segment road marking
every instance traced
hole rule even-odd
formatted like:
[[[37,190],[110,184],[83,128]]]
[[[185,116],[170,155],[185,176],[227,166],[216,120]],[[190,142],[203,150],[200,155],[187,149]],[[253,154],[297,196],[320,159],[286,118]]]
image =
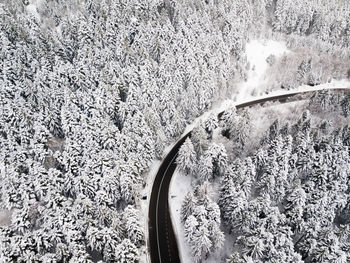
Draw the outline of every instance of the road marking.
[[[254,98],[253,100],[249,101],[241,102],[238,104],[232,105],[238,109],[239,109],[266,102],[271,101],[275,101],[279,99],[289,98],[300,94],[306,94],[324,90],[327,90],[327,88],[320,88],[322,89],[317,89],[302,91],[297,91],[290,93],[279,95],[270,95],[269,97],[261,98]],[[158,213],[159,199],[160,191],[158,193],[156,205],[156,229],[157,237],[158,253],[160,261],[161,261],[160,252],[159,237],[158,222]],[[349,88],[329,88],[331,90],[349,91]],[[165,173],[166,173],[169,167],[173,162],[174,158],[177,156],[177,152],[175,155],[168,166]],[[192,131],[189,131],[185,136],[180,139],[179,140],[179,141],[183,139],[189,135]],[[221,115],[225,112],[223,111],[218,114],[218,118],[220,119],[220,115]],[[163,182],[164,177],[163,177],[160,184],[159,191],[161,188],[161,186]],[[170,151],[174,149],[173,147]],[[174,148],[177,145],[175,144]],[[149,227],[152,228],[152,226]]]
[[[157,238],[158,254],[160,262],[162,262],[161,257],[160,250],[159,237],[158,220],[158,214],[159,200],[161,187],[163,183],[165,176],[163,176],[163,177],[160,184],[158,193],[157,197],[156,208],[156,228]],[[177,153],[176,153],[173,158],[172,158],[163,175],[165,175],[167,172],[169,168],[172,164],[174,160],[177,156]]]

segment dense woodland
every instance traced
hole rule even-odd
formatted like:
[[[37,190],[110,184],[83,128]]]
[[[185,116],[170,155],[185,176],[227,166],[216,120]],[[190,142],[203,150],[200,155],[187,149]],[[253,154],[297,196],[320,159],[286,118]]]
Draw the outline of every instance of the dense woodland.
[[[260,143],[254,149],[246,147],[247,141],[239,138],[249,138],[251,128],[260,129],[252,124],[247,111],[238,112],[233,108],[225,111],[215,126],[214,120],[204,123],[196,129],[202,131],[203,137],[198,137],[196,133],[184,143],[179,152],[178,160],[180,173],[196,177],[194,189],[186,195],[182,205],[181,214],[185,237],[189,245],[195,261],[203,260],[223,246],[224,240],[223,230],[235,240],[231,245],[234,252],[226,261],[230,263],[259,262],[349,262],[350,258],[350,128],[349,109],[350,93],[324,91],[315,93],[309,101],[307,108],[295,123],[274,121],[268,129],[262,133]],[[218,143],[220,137],[228,138],[240,154],[228,155],[223,144]],[[208,127],[216,127],[212,140],[213,130]]]
[[[291,46],[306,45],[303,37],[308,36],[320,52],[331,56],[349,48],[350,30],[350,9],[347,1],[332,2],[317,0],[309,1],[273,0],[259,1],[178,1],[40,0],[5,0],[0,2],[0,146],[0,212],[11,219],[0,225],[0,257],[5,262],[138,262],[146,239],[139,202],[140,192],[148,176],[147,171],[153,159],[162,157],[164,147],[182,133],[186,125],[210,107],[214,101],[226,96],[234,83],[245,78],[246,63],[244,48],[246,42],[266,31],[279,32],[288,35]],[[194,194],[205,211],[212,210],[214,215],[194,219],[213,221],[209,240],[219,247],[221,236],[219,210],[213,200],[202,194],[211,187],[201,187]],[[218,158],[211,168],[221,175],[226,158],[221,145],[212,147],[212,158]],[[215,117],[205,128],[210,132],[216,126]],[[200,142],[206,131],[198,128],[196,138]],[[198,143],[193,147],[199,153],[205,150],[205,145]],[[335,70],[337,78],[343,78],[347,72]],[[203,160],[203,170],[208,169],[207,161]],[[346,58],[348,53],[343,52],[341,57]],[[316,83],[327,81],[322,78]],[[204,178],[213,176],[209,173]]]

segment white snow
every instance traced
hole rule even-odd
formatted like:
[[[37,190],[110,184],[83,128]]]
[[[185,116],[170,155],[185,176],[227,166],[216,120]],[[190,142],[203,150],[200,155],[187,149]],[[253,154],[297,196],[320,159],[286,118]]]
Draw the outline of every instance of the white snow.
[[[180,254],[180,258],[181,262],[186,263],[194,262],[190,250],[186,243],[183,229],[183,225],[180,219],[181,214],[181,206],[184,199],[187,193],[192,190],[192,184],[196,181],[194,181],[193,177],[184,175],[176,169],[172,178],[170,186],[169,195],[170,214],[172,219],[173,227],[177,241],[178,247]],[[205,262],[210,263],[214,263],[218,262],[218,258],[223,260],[229,256],[232,252],[232,237],[228,236],[225,236],[225,241],[224,246],[222,250],[210,256]],[[213,185],[212,184],[213,188],[218,188],[218,185]],[[219,196],[214,196],[215,201]],[[217,193],[216,189],[213,193]]]
[[[185,195],[191,190],[191,178],[184,176],[177,172],[175,172],[170,185],[169,194],[170,201],[169,204],[173,227],[178,241],[178,246],[181,262],[187,263],[188,262],[193,262],[189,249],[185,240],[183,229],[183,225],[180,220],[180,208]],[[338,80],[332,80],[331,82],[312,87],[304,85],[292,90],[278,90],[262,96],[252,96],[246,93],[241,96],[241,100],[237,101],[234,101],[230,99],[213,104],[212,109],[206,112],[202,115],[194,120],[193,123],[187,126],[182,136],[186,134],[201,122],[202,122],[212,113],[217,114],[232,106],[247,102],[254,100],[276,96],[284,94],[290,94],[303,91],[314,91],[328,89],[350,89],[350,82],[347,80],[336,81]],[[274,108],[280,110],[281,116],[287,112],[292,112],[296,105],[304,105],[305,101],[293,102],[287,104],[279,105],[274,105]],[[214,256],[217,256],[216,259],[225,257],[230,250],[230,241],[225,242],[224,247],[220,256],[214,255],[208,258],[207,262],[215,262]],[[171,150],[172,146],[167,148],[167,152]],[[156,172],[151,176],[155,176]]]
[[[180,219],[181,206],[185,196],[191,189],[191,185],[194,177],[184,175],[176,169],[172,178],[169,188],[169,199],[170,213],[172,220],[173,227],[177,241],[180,257],[181,262],[185,263],[188,262],[192,262],[191,253],[189,248],[186,243],[183,229],[183,225]]]
[[[267,93],[266,86],[264,85],[265,81],[265,72],[268,66],[266,59],[269,55],[273,54],[277,57],[289,52],[290,52],[287,48],[285,43],[272,40],[253,40],[247,44],[247,49],[246,54],[251,67],[249,71],[247,81],[240,83],[237,91],[233,98],[220,101],[214,102],[210,110],[198,117],[190,124],[186,127],[181,137],[189,132],[200,123],[206,120],[211,113],[217,114],[230,107],[257,99],[267,98],[284,94],[290,94],[303,91],[314,91],[326,89],[343,89],[350,88],[350,84],[349,80],[331,80],[331,82],[312,87],[307,85],[302,85],[295,89],[288,90],[277,90]],[[172,146],[166,148],[170,150]],[[253,66],[256,69],[252,70]],[[165,152],[169,152],[166,149]]]
[[[191,124],[187,125],[183,133],[180,137],[181,138],[202,122],[203,122],[212,114],[217,114],[231,107],[248,102],[255,100],[267,98],[276,96],[281,95],[292,94],[297,92],[301,92],[316,91],[327,89],[350,89],[350,80],[331,80],[331,82],[318,85],[313,87],[306,85],[299,86],[298,88],[289,90],[276,90],[266,94],[258,96],[249,94],[243,91],[241,95],[240,94],[241,100],[226,99],[226,100],[213,103],[211,109],[204,113],[200,116],[195,119]],[[168,146],[164,151],[165,153],[169,152],[175,144],[176,142]],[[241,84],[245,86],[245,83]]]
[[[0,226],[6,226],[10,225],[11,221],[11,215],[12,213],[10,211],[6,210],[1,210],[0,208]]]
[[[146,196],[147,197],[146,201],[141,198],[140,203],[140,204],[144,227],[144,231],[146,239],[146,243],[144,248],[142,249],[141,253],[141,262],[151,262],[150,256],[148,252],[147,253],[149,232],[148,233],[149,205],[150,199],[154,180],[161,165],[163,161],[166,156],[175,145],[176,144],[178,140],[175,140],[175,141],[166,147],[163,151],[162,158],[163,156],[162,160],[153,160],[153,161],[149,169],[147,179],[145,183],[147,184],[144,187],[141,191],[141,197],[142,197]],[[181,139],[185,133],[178,138]]]
[[[343,80],[332,80],[328,83],[326,83],[315,86],[302,85],[297,88],[289,90],[277,90],[261,96],[249,96],[243,97],[240,101],[236,101],[235,104],[236,105],[248,102],[256,99],[260,99],[267,98],[280,95],[291,94],[298,92],[303,92],[316,91],[328,89],[350,89],[350,81],[345,79]]]
[[[181,138],[199,124],[207,119],[210,114],[217,114],[233,106],[243,103],[258,99],[266,98],[284,94],[289,94],[304,91],[314,91],[326,89],[345,89],[350,88],[350,82],[347,80],[332,80],[331,82],[312,87],[304,85],[292,90],[275,90],[266,95],[266,85],[265,73],[268,67],[266,60],[271,54],[277,57],[289,52],[285,43],[272,40],[253,40],[246,45],[246,53],[250,66],[247,81],[243,82],[238,85],[238,90],[232,99],[215,102],[209,110],[197,118],[189,125],[186,128],[182,135],[177,139]],[[182,223],[180,221],[180,208],[184,197],[191,188],[191,178],[184,176],[176,171],[173,176],[170,186],[169,193],[170,203],[170,212],[172,219],[173,227],[177,237],[180,256],[183,262],[193,262],[190,252],[185,242]],[[144,219],[144,224],[146,239],[148,243],[148,215],[149,203],[154,179],[163,160],[155,160],[151,166],[148,173],[146,185],[142,191],[142,196],[147,196],[147,200],[141,200],[140,204]],[[178,141],[176,140],[165,148],[163,152],[163,159]],[[146,252],[147,244],[141,259],[142,262],[150,262],[149,253]],[[223,251],[227,253],[229,249],[226,243]],[[285,109],[284,105],[281,109]]]
[[[149,247],[148,244],[149,233],[148,224],[149,214],[148,216],[149,209],[149,205],[152,188],[155,177],[162,162],[159,160],[154,160],[150,167],[147,178],[145,187],[142,189],[141,193],[141,197],[142,197],[146,196],[146,200],[145,200],[141,198],[140,202],[141,212],[141,218],[143,219],[145,238],[146,243],[145,245],[141,250],[141,254],[140,256],[141,262],[151,262],[150,254],[148,252],[147,248]]]
[[[233,99],[229,99],[214,103],[211,109],[194,120],[191,124],[187,126],[182,136],[186,134],[203,121],[212,113],[217,114],[232,106],[259,99],[271,97],[286,94],[290,94],[303,91],[314,91],[328,89],[350,89],[350,84],[349,80],[332,80],[328,83],[312,87],[307,85],[304,85],[292,90],[275,90],[266,95],[265,74],[268,64],[266,61],[267,57],[272,54],[277,57],[289,52],[284,42],[279,42],[271,40],[266,41],[260,40],[254,40],[247,44],[246,50],[247,58],[250,64],[250,68],[247,81],[243,82],[238,85],[238,90]],[[191,178],[184,176],[175,171],[170,185],[169,194],[170,201],[169,203],[171,216],[174,230],[177,237],[180,257],[182,262],[193,262],[190,252],[184,237],[183,226],[180,220],[180,208],[185,195],[191,190]],[[223,258],[230,251],[229,242],[225,242],[224,248],[219,256],[215,255],[211,256],[206,262],[215,262],[214,256],[218,259]],[[294,102],[286,109],[285,103],[280,108],[282,112],[290,111],[298,102]],[[169,151],[173,147],[167,147]],[[302,104],[305,102],[300,102]]]
[[[248,63],[250,67],[248,72],[247,81],[240,84],[239,83],[237,92],[234,96],[236,101],[240,101],[244,99],[252,97],[255,95],[259,95],[264,92],[266,81],[265,77],[265,73],[268,67],[267,59],[270,55],[274,55],[276,58],[290,52],[287,47],[285,42],[280,42],[272,40],[267,40],[263,41],[259,40],[253,40],[246,44],[246,54]]]
[[[39,22],[41,18],[38,12],[37,11],[37,7],[41,4],[42,0],[31,0],[29,5],[26,6],[26,10],[30,13],[31,13]]]
[[[308,104],[308,100],[306,99],[304,100],[293,101],[283,104],[275,104],[261,106],[257,105],[249,110],[252,117],[251,121],[253,126],[251,137],[246,147],[249,150],[256,149],[264,135],[264,131],[267,131],[268,129],[277,118],[280,123],[295,123],[300,118],[301,114],[305,111]]]

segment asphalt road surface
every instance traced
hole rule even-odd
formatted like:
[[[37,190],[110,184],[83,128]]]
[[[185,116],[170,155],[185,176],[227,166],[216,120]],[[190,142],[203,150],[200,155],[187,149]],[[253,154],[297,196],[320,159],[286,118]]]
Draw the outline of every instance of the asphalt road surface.
[[[149,246],[152,263],[164,263],[169,262],[176,263],[180,262],[176,238],[173,229],[169,211],[168,199],[170,182],[173,174],[176,168],[176,158],[179,149],[184,142],[190,135],[191,131],[179,140],[166,157],[161,165],[155,178],[150,199],[149,216]],[[265,99],[259,99],[237,105],[236,108],[239,109],[270,101],[280,101],[281,103],[285,103],[294,96],[302,94],[313,93],[308,91],[306,92],[301,92],[264,98]],[[300,100],[300,98],[294,98],[294,100]],[[222,116],[221,112],[218,117]]]
[[[179,140],[166,157],[159,169],[154,182],[150,201],[149,216],[149,240],[152,263],[169,262],[180,262],[177,244],[170,217],[168,205],[168,195],[171,178],[176,168],[176,157],[179,149],[189,135],[189,133]]]

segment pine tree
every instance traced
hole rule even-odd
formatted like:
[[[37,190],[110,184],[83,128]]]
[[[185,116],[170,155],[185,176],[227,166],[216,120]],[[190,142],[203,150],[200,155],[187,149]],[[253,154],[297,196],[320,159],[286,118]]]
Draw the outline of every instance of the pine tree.
[[[213,245],[213,249],[214,251],[218,251],[218,250],[222,249],[225,241],[225,236],[223,232],[220,229],[218,225],[219,224],[212,224],[211,229],[212,241]]]
[[[71,257],[69,262],[87,263],[91,263],[93,262],[91,259],[90,255],[86,252],[85,253],[85,249],[83,245],[75,244],[69,249],[72,251],[72,257]]]
[[[228,157],[224,145],[220,144],[212,144],[205,153],[204,156],[207,156],[207,160],[211,159],[212,164],[213,168],[213,172],[214,176],[219,176],[223,175],[227,166]]]
[[[208,141],[207,136],[205,131],[201,125],[198,126],[192,130],[191,135],[191,140],[193,144],[195,150],[197,154],[197,158],[198,158],[207,150],[208,146]]]
[[[139,214],[137,210],[130,205],[125,208],[123,216],[124,224],[124,226],[126,233],[127,238],[137,247],[139,247],[144,244],[144,236],[141,223]]]
[[[251,256],[253,259],[257,260],[262,259],[265,248],[265,246],[262,240],[255,236],[252,236],[245,239],[243,251],[247,256]]]
[[[299,66],[297,71],[298,81],[301,83],[306,83],[308,78],[309,78],[310,71],[312,70],[311,65],[311,60],[307,61],[303,60]]]
[[[212,243],[209,237],[209,231],[207,227],[205,220],[201,226],[200,224],[197,230],[196,230],[194,234],[193,239],[191,246],[193,255],[196,262],[203,261],[201,260],[206,259],[211,251]]]
[[[249,262],[249,259],[246,257],[241,257],[239,253],[237,252],[233,253],[227,260],[226,258],[226,263],[239,263],[250,262],[252,261],[251,257]]]
[[[199,166],[197,169],[197,178],[198,178],[203,182],[208,180],[212,180],[213,176],[213,164],[211,156],[206,155],[202,155],[199,161]]]
[[[184,226],[184,231],[187,243],[191,245],[193,244],[194,234],[197,228],[198,224],[197,218],[192,215],[190,215],[186,220]]]
[[[266,171],[262,176],[258,183],[258,186],[261,192],[264,193],[268,194],[272,194],[275,189],[276,183],[276,179],[278,176],[278,165],[275,160],[274,162],[273,160],[268,163]]]
[[[222,135],[230,139],[234,136],[235,129],[237,125],[238,121],[238,116],[236,112],[236,108],[234,107],[233,107],[228,110],[224,111],[224,112],[220,118],[220,124],[222,131]]]
[[[183,173],[191,175],[194,174],[196,166],[197,160],[197,156],[190,138],[187,138],[184,143],[179,150],[179,152],[176,161],[179,168]]]
[[[220,192],[220,200],[219,202],[222,213],[222,217],[225,224],[229,226],[231,230],[237,227],[241,224],[243,213],[246,209],[248,204],[247,200],[247,196],[245,194],[242,190],[237,190],[232,181],[228,181],[228,183],[223,186]]]
[[[190,247],[195,260],[201,260],[201,258],[206,257],[212,252],[220,250],[222,248],[224,241],[224,235],[220,228],[221,219],[219,206],[211,199],[212,195],[212,191],[210,183],[206,181],[203,184],[196,187],[194,193],[188,193],[185,200],[191,202],[191,207],[190,208],[192,213],[186,217],[181,219],[184,221],[184,229],[186,240]],[[188,203],[184,203],[182,207],[182,213],[190,213]],[[195,203],[192,203],[193,202],[192,198],[195,198]],[[202,225],[206,228],[201,229]]]
[[[295,183],[297,185],[289,195],[288,194],[286,200],[285,209],[286,215],[291,225],[293,230],[295,229],[300,231],[301,229],[302,224],[303,210],[305,205],[306,199],[306,194],[302,187],[301,188],[300,181]]]
[[[344,116],[346,117],[350,116],[350,95],[348,95],[341,101],[341,105],[342,111]]]
[[[181,221],[184,222],[185,222],[190,215],[192,215],[196,206],[197,201],[196,198],[191,191],[187,193],[182,204],[181,209]]]
[[[128,239],[124,239],[116,248],[115,251],[116,255],[115,256],[115,262],[122,263],[127,263],[131,262],[135,263],[140,261],[139,253],[136,246]]]
[[[218,127],[218,123],[217,118],[214,114],[212,114],[207,118],[204,123],[205,129],[208,135],[208,139],[212,139],[214,130]]]
[[[279,122],[277,118],[270,127],[269,130],[269,137],[270,141],[274,140],[277,137],[279,129],[280,129],[279,124]]]
[[[136,190],[135,188],[137,184],[137,180],[133,174],[130,174],[130,171],[122,171],[120,177],[120,189],[121,195],[124,201],[128,204],[133,204],[135,199],[136,192],[134,191]]]
[[[89,246],[92,250],[96,250],[100,252],[102,252],[105,244],[104,243],[103,236],[101,232],[98,228],[94,227],[89,227],[87,231],[87,237]]]

